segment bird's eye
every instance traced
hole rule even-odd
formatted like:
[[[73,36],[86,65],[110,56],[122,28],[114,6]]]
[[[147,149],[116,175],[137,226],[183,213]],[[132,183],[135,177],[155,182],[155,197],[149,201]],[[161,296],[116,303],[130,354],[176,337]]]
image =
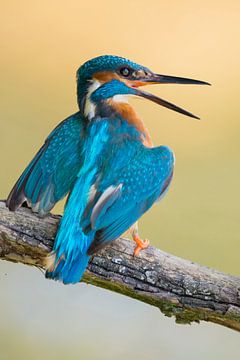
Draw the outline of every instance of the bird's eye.
[[[131,72],[129,68],[127,67],[121,67],[119,71],[122,76],[127,77],[129,76]]]

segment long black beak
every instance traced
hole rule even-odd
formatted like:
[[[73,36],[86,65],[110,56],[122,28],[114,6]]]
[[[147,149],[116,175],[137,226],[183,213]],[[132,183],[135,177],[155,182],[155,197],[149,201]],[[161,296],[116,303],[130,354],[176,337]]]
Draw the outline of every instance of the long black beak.
[[[162,106],[172,110],[180,113],[187,116],[200,120],[200,118],[189,112],[167,101],[152,94],[138,89],[137,91],[136,89],[136,95],[145,98],[154,102]]]
[[[142,82],[140,86],[142,85],[153,84],[179,84],[200,85],[211,85],[210,83],[203,81],[193,79],[164,75],[151,73],[141,79]],[[156,96],[147,92],[142,91],[137,88],[136,91],[136,95],[137,95],[150,100],[162,106],[185,115],[196,119],[201,119],[197,116],[196,116],[189,112],[175,105]]]
[[[152,75],[147,78],[149,79],[146,79],[146,82],[150,82],[156,84],[180,84],[199,85],[211,85],[210,83],[203,81],[192,79],[182,77],[178,77],[166,75],[156,74],[152,74]]]

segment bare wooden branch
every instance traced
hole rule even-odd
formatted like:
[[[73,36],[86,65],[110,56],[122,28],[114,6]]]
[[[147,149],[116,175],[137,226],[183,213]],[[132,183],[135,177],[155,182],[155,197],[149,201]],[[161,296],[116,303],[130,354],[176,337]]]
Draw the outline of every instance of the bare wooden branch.
[[[202,320],[213,322],[240,331],[240,278],[225,274],[176,257],[151,247],[144,251],[136,258],[132,256],[134,247],[133,242],[126,239],[119,239],[92,258],[82,281],[126,295],[157,307],[167,316],[175,316],[177,323],[184,323],[198,322]],[[60,217],[52,215],[42,218],[32,213],[29,209],[23,208],[14,213],[7,209],[4,202],[0,200],[0,258],[6,260],[44,268],[44,258],[51,251]]]

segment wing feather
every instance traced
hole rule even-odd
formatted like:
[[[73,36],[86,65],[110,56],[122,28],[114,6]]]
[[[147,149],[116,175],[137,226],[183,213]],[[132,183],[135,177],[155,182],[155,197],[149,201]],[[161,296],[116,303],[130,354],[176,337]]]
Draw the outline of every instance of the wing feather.
[[[83,127],[82,120],[80,113],[76,113],[62,122],[54,129],[38,152],[22,174],[14,186],[9,195],[6,203],[9,209],[13,211],[20,207],[26,201],[33,210],[43,215],[49,212],[54,205],[67,194],[72,187],[82,163],[82,157]]]
[[[104,212],[93,211],[91,219],[91,228],[96,230],[94,240],[89,248],[88,253],[90,255],[94,253],[111,241],[115,240],[120,236],[136,222],[166,191],[172,178],[174,162],[173,154],[167,147],[160,147],[148,151],[144,149],[142,154],[138,155],[124,170],[119,178],[121,186],[121,192],[118,193],[118,196],[114,196],[114,191],[117,187],[111,186],[105,190],[109,193],[109,189],[112,189],[110,198],[103,192],[98,201],[105,198],[109,200],[104,205]],[[130,177],[134,169],[135,171],[140,169],[143,175],[134,181]],[[145,154],[147,161],[143,158]]]

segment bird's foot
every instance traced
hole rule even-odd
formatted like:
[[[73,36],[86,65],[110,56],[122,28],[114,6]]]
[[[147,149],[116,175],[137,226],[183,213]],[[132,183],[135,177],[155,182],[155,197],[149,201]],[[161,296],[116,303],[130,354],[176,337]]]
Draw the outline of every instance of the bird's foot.
[[[151,242],[147,239],[142,240],[139,236],[139,235],[134,234],[132,237],[133,237],[133,239],[136,243],[137,244],[134,250],[134,251],[133,255],[137,257],[142,249],[146,249],[149,245],[150,243]]]

